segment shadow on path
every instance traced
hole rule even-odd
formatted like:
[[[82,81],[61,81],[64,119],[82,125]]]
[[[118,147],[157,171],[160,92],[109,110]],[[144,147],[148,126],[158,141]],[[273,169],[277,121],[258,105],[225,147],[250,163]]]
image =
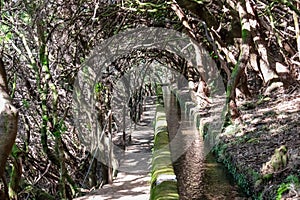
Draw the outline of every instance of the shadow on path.
[[[105,200],[148,200],[150,196],[150,185],[151,159],[152,155],[151,151],[153,144],[153,125],[152,123],[155,116],[155,112],[156,108],[155,101],[156,97],[146,97],[145,111],[143,113],[141,120],[135,127],[131,134],[132,140],[128,145],[125,152],[122,152],[119,169],[118,170],[119,172],[117,176],[112,185],[104,185],[103,188],[91,192],[85,196],[76,199],[78,200],[90,200],[94,199]]]

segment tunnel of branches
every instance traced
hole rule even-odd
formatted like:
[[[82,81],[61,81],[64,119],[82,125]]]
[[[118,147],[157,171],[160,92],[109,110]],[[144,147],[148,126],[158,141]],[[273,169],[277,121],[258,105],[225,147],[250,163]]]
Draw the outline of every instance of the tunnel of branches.
[[[188,62],[181,57],[168,51],[154,50],[136,50],[127,55],[121,57],[109,64],[103,71],[101,75],[97,80],[94,85],[96,93],[96,109],[98,113],[97,118],[100,122],[101,128],[113,134],[117,132],[125,132],[126,127],[122,123],[122,115],[123,109],[130,113],[130,117],[129,121],[132,123],[138,123],[143,111],[143,102],[146,96],[156,96],[156,89],[158,85],[170,85],[174,83],[180,87],[184,87],[188,88],[188,80],[197,83],[200,77],[199,71],[193,67],[188,67]],[[130,140],[130,135],[126,136],[124,135],[121,141],[116,142],[125,149],[126,141],[124,140]],[[110,126],[105,125],[108,118],[108,113],[111,113]],[[197,85],[193,89],[197,92]],[[118,84],[121,83],[121,88]]]
[[[104,41],[127,30],[144,27],[162,28],[183,33],[206,50],[210,58],[215,62],[227,91],[226,105],[229,109],[226,115],[228,124],[241,121],[236,99],[249,100],[270,94],[279,88],[288,94],[296,93],[300,79],[299,67],[300,35],[298,19],[300,15],[298,1],[245,0],[207,1],[182,0],[162,1],[113,1],[80,1],[73,0],[69,1],[0,1],[1,18],[0,41],[0,69],[6,71],[7,83],[5,90],[12,99],[12,103],[19,111],[18,123],[13,124],[19,128],[15,140],[9,142],[13,144],[12,153],[4,148],[9,158],[7,163],[1,159],[1,169],[4,173],[2,187],[7,180],[11,198],[54,199],[54,198],[69,199],[80,193],[81,188],[90,189],[111,181],[109,177],[110,170],[93,159],[93,156],[81,142],[78,131],[74,125],[73,99],[74,85],[77,75],[95,47]],[[134,69],[144,66],[157,82],[163,82],[159,73],[150,73],[153,68],[160,66],[167,71],[174,71],[192,84],[190,89],[205,102],[210,95],[202,73],[192,64],[180,56],[168,51],[144,49],[138,49],[115,59],[103,68],[104,70],[97,82],[93,85],[96,96],[96,109],[100,125],[104,128],[106,119],[112,107],[111,102],[112,95],[118,94],[118,81],[132,73],[131,80],[141,77]],[[140,104],[144,96],[155,95],[155,83],[145,79],[144,84],[129,85],[128,102],[133,122],[138,122],[140,114]],[[122,131],[113,113],[108,132]],[[116,101],[122,96],[114,96]],[[170,76],[170,82],[174,81]],[[124,145],[120,139],[120,145]]]
[[[180,84],[180,81],[183,82],[181,87],[189,87],[183,84],[188,82],[177,79],[177,78],[188,80],[197,83],[200,77],[199,71],[193,67],[188,67],[187,61],[179,56],[166,51],[147,51],[136,51],[113,62],[105,69],[105,71],[101,77],[101,81],[97,82],[96,87],[106,88],[100,91],[99,92],[99,99],[103,112],[108,112],[111,108],[110,104],[113,97],[112,94],[114,93],[115,87],[118,81],[122,80],[129,96],[127,100],[131,101],[127,103],[130,108],[134,110],[132,116],[138,115],[138,106],[142,103],[144,96],[148,96],[155,95],[155,88],[157,84],[166,85],[173,83]],[[105,94],[111,97],[105,106],[104,99]],[[115,100],[121,102],[118,96],[114,96]],[[161,69],[166,71],[157,71],[157,65]],[[124,75],[131,74],[131,78]],[[193,87],[196,92],[198,87]],[[139,119],[131,119],[135,122]],[[149,80],[149,75],[153,76]],[[178,77],[178,74],[182,75]]]

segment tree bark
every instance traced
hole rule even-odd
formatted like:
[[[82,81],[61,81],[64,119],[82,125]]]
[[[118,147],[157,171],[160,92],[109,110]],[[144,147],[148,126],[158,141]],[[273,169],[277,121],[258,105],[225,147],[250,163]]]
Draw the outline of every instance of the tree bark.
[[[4,173],[7,159],[10,154],[11,151],[16,138],[17,133],[18,113],[17,109],[13,106],[10,97],[8,93],[7,80],[6,74],[3,61],[1,57],[0,59],[0,176],[2,177]]]
[[[219,24],[217,20],[213,14],[206,8],[205,3],[201,4],[198,3],[194,1],[188,0],[177,0],[178,5],[190,11],[201,19],[206,22],[209,27],[213,27],[217,28],[217,27]]]
[[[278,77],[275,73],[270,67],[270,65],[268,55],[268,51],[266,47],[267,45],[266,43],[261,36],[261,32],[263,32],[257,19],[258,19],[258,15],[255,10],[251,4],[249,0],[246,0],[246,8],[247,12],[251,19],[251,21],[250,25],[252,38],[258,52],[259,56],[259,64],[260,70],[265,84],[269,82],[273,79],[278,78]]]
[[[237,107],[235,99],[236,97],[236,89],[239,82],[249,61],[250,55],[250,46],[249,46],[251,39],[250,28],[250,24],[245,7],[246,5],[241,3],[240,1],[237,5],[237,9],[238,8],[241,21],[242,33],[242,42],[239,59],[232,73],[231,78],[228,84],[227,91],[228,97],[228,101],[231,117],[233,119],[239,119],[240,115],[238,110]]]

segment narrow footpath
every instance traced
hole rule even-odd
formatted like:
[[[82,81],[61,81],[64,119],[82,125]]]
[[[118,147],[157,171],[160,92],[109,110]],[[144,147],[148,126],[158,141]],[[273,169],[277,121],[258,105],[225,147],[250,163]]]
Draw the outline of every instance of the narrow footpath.
[[[132,140],[126,147],[122,160],[120,160],[120,164],[117,176],[112,185],[106,185],[102,188],[91,192],[85,196],[75,199],[78,200],[91,200],[95,199],[100,200],[149,200],[150,196],[150,187],[151,159],[152,155],[151,151],[153,144],[154,131],[153,128],[153,120],[155,116],[155,111],[156,107],[155,103],[156,97],[146,97],[146,102],[144,106],[144,111],[141,120],[135,127],[131,134]]]

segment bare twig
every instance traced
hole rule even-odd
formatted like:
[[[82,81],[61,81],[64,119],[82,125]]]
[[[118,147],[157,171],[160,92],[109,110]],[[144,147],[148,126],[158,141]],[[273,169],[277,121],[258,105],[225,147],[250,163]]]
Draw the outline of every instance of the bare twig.
[[[171,6],[171,7],[179,18],[183,25],[187,30],[190,37],[191,36],[195,41],[196,39],[196,37],[192,30],[192,29],[189,24],[187,16],[185,15],[183,11],[177,3],[176,0],[173,0]]]
[[[299,25],[299,21],[297,13],[294,11],[293,14],[294,23],[295,27],[295,31],[297,44],[297,48],[299,53],[300,53],[300,34]],[[299,7],[299,3],[297,3],[297,7]]]

